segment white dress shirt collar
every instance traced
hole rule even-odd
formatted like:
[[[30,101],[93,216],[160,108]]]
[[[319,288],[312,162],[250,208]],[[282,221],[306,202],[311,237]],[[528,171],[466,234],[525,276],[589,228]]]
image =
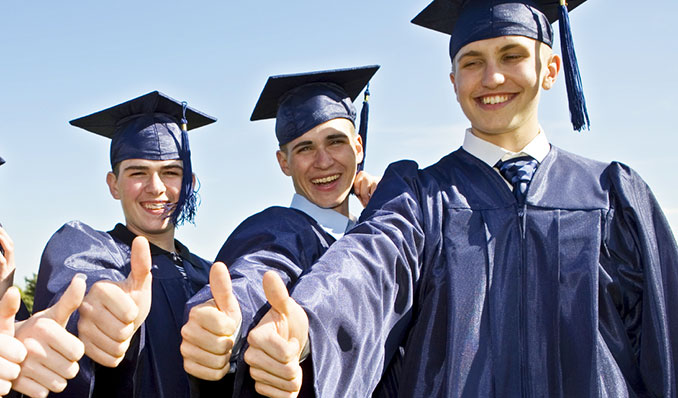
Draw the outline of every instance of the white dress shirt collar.
[[[295,193],[289,207],[302,211],[311,217],[328,233],[336,239],[340,238],[350,229],[356,224],[357,219],[352,215],[347,217],[334,210],[322,208],[316,205],[303,196]]]
[[[507,160],[515,157],[529,155],[541,163],[548,153],[550,149],[550,145],[545,135],[541,129],[537,136],[520,151],[516,153],[503,148],[475,136],[469,127],[466,131],[462,148],[469,153],[492,167],[500,160]]]

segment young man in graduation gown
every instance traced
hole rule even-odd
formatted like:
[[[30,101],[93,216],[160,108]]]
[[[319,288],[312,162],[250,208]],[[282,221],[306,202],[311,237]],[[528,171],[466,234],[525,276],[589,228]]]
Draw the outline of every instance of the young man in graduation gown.
[[[316,394],[324,397],[369,395],[400,344],[404,349],[396,397],[596,397],[677,396],[676,351],[678,347],[678,251],[670,228],[647,184],[630,168],[618,162],[603,163],[583,158],[549,144],[537,115],[540,94],[551,88],[561,67],[561,59],[552,53],[550,20],[559,10],[544,3],[484,1],[436,1],[414,21],[427,26],[441,24],[451,35],[452,81],[457,99],[470,122],[463,146],[424,170],[411,160],[390,165],[358,224],[298,280],[291,298],[277,296],[277,305],[250,334],[250,366],[267,370],[268,383],[289,387],[284,372],[275,373],[276,355],[285,345],[273,346],[278,331],[295,337],[293,348],[305,345],[304,320],[292,298],[307,312]],[[575,107],[573,115],[586,118],[585,109]],[[252,335],[268,333],[268,338],[253,339]]]
[[[356,110],[353,102],[377,70],[378,66],[363,67],[270,77],[253,112],[252,120],[276,118],[276,134],[280,148],[276,154],[282,173],[291,177],[296,192],[289,207],[271,207],[248,218],[236,228],[221,248],[216,260],[228,265],[232,282],[232,293],[223,294],[223,283],[213,283],[190,301],[189,305],[216,298],[191,309],[187,323],[182,330],[185,367],[189,373],[201,379],[214,380],[222,378],[230,369],[229,360],[232,346],[222,344],[225,332],[209,328],[219,323],[214,319],[230,317],[238,323],[242,311],[242,336],[261,317],[266,300],[262,287],[262,276],[268,270],[276,270],[288,286],[293,286],[299,276],[306,270],[338,239],[355,224],[355,219],[349,212],[349,196],[352,190],[365,205],[378,180],[362,172],[356,174],[363,164],[367,105],[361,118],[360,133],[356,131]],[[247,396],[253,393],[251,386],[240,386],[248,372],[237,344],[231,362],[239,361],[234,396]],[[231,295],[232,311],[226,310],[229,300],[224,297]],[[312,394],[312,381],[309,377],[308,392]],[[238,340],[244,344],[244,336]],[[233,381],[223,380],[226,385]]]
[[[127,397],[182,397],[188,395],[188,377],[183,370],[179,346],[184,307],[187,300],[207,283],[210,263],[196,256],[174,238],[175,227],[185,221],[192,221],[196,205],[187,129],[200,127],[212,123],[214,119],[156,91],[94,114],[71,121],[72,125],[112,139],[110,157],[112,170],[106,179],[112,196],[121,202],[126,222],[107,232],[98,231],[79,221],[68,222],[52,236],[44,251],[37,281],[35,305],[39,310],[57,299],[74,273],[84,273],[87,277],[88,292],[77,314],[67,325],[84,342],[86,355],[80,363],[80,372],[62,395],[76,397],[104,396]]]

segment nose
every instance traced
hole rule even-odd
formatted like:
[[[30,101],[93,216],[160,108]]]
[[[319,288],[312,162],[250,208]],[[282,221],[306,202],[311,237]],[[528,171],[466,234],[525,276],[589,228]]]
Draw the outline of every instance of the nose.
[[[155,195],[159,195],[165,192],[166,188],[164,183],[160,177],[159,173],[153,173],[150,177],[148,182],[146,186],[146,191],[150,193]]]
[[[324,169],[329,168],[333,164],[334,160],[332,156],[326,148],[318,148],[315,155],[314,164],[315,168]]]
[[[482,81],[483,86],[490,88],[495,88],[499,86],[505,82],[505,77],[500,69],[495,63],[488,62],[483,72]]]

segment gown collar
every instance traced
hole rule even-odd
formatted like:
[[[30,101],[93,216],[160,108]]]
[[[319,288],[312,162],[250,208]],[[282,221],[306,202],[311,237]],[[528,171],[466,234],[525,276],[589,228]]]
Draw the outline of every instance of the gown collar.
[[[118,223],[113,230],[107,232],[115,238],[123,242],[131,247],[133,239],[137,236],[122,224]],[[176,249],[176,254],[188,261],[191,261],[190,257],[191,255],[187,247],[186,247],[178,241],[174,239],[174,245]],[[149,241],[151,255],[156,255],[163,254],[173,258],[173,254],[155,245]]]

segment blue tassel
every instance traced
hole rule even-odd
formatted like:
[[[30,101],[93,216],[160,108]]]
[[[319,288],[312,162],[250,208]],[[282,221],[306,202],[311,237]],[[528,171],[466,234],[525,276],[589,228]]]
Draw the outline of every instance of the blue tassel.
[[[580,131],[585,127],[588,131],[590,128],[590,123],[583,91],[582,83],[574,48],[567,7],[562,0],[559,9],[559,25],[561,45],[566,83],[571,121],[575,130]]]
[[[360,119],[359,134],[362,140],[363,150],[363,160],[358,166],[357,171],[363,171],[364,167],[366,155],[367,139],[367,133],[369,110],[369,104],[368,102],[370,94],[369,89],[369,83],[368,83],[364,94],[364,98],[362,106]]]
[[[179,157],[183,163],[183,171],[182,186],[179,199],[178,199],[175,210],[170,217],[175,226],[181,225],[186,221],[190,223],[194,223],[194,219],[197,208],[197,195],[193,188],[192,177],[192,170],[189,141],[188,141],[186,112],[187,102],[182,102],[183,108],[183,116],[181,122],[181,147],[179,150]]]

